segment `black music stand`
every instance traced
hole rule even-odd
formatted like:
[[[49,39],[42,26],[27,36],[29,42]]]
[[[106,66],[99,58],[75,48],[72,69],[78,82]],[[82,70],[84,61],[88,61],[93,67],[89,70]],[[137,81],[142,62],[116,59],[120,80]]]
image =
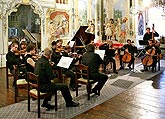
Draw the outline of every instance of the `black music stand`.
[[[144,40],[139,40],[139,45],[145,46],[149,45],[148,41]],[[144,48],[139,52],[141,53],[138,53],[137,57],[139,57],[142,53],[142,55],[146,54],[144,52]]]
[[[136,64],[134,62],[136,61],[134,60],[132,66],[132,68],[129,72],[133,71],[132,72],[134,73],[136,72],[139,73],[141,72],[136,69],[135,69],[134,65]],[[135,49],[133,53],[133,57],[135,60],[135,52],[136,54]]]

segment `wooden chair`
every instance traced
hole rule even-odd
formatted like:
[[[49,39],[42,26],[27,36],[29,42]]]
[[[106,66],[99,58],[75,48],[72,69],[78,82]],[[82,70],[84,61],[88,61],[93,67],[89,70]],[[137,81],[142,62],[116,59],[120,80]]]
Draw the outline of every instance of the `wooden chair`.
[[[78,84],[82,84],[86,85],[88,96],[88,100],[90,100],[90,96],[92,84],[96,83],[95,82],[95,81],[90,79],[89,76],[89,71],[88,66],[86,66],[82,64],[77,64],[79,65],[75,65],[75,69],[76,75],[75,74],[76,79],[75,77],[76,83],[76,96],[78,96]],[[99,94],[101,93],[99,92],[98,92]]]
[[[9,72],[9,68],[7,66],[7,61],[6,64],[6,86],[8,90],[9,88],[9,77],[13,77],[14,79],[14,75],[13,74]]]
[[[28,84],[26,80],[26,71],[25,72],[21,72],[20,73],[19,68],[24,68],[26,70],[26,68],[25,64],[20,64],[22,65],[15,65],[15,72],[14,79],[16,83],[15,88],[15,102],[17,102],[17,98],[19,95],[18,94],[18,90],[20,89],[24,89],[22,88],[27,89]],[[20,80],[19,75],[19,73],[22,77]]]
[[[40,118],[40,99],[43,99],[48,96],[52,95],[52,93],[44,93],[40,92],[40,81],[39,76],[34,74],[35,73],[27,72],[28,87],[28,112],[30,112],[30,97],[34,97],[33,98],[38,100],[38,118]],[[57,111],[57,91],[53,92],[55,93],[55,111]]]
[[[18,90],[23,88],[27,88],[27,82],[25,78],[26,78],[26,72],[22,72],[22,76],[24,76],[24,78],[20,79],[19,78],[19,74],[21,74],[21,71],[20,73],[18,69],[21,68],[21,67],[26,69],[25,66],[25,64],[22,64],[18,66],[19,65],[14,65],[14,74],[10,73],[8,67],[7,66],[7,62],[6,65],[6,81],[7,89],[9,89],[9,77],[13,77],[14,81],[15,83],[16,81],[15,87],[14,91],[15,89],[15,104],[17,102],[18,92]]]

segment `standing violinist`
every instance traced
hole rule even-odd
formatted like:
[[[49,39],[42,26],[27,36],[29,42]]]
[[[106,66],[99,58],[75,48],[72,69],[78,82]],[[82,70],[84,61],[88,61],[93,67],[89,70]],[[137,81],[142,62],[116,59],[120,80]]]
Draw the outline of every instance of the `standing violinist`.
[[[145,52],[145,54],[147,55],[142,58],[142,62],[145,62],[145,61],[144,61],[146,56],[151,56],[153,60],[152,67],[152,72],[154,72],[154,67],[156,66],[157,60],[157,55],[159,54],[160,56],[161,51],[159,47],[155,46],[155,44],[154,40],[151,39],[147,42],[149,42],[149,45],[145,47],[146,54]],[[144,69],[140,71],[148,71],[147,64],[148,59],[147,61],[146,59],[146,62],[147,63],[143,63],[144,67]]]
[[[137,53],[137,47],[132,43],[130,39],[127,39],[127,44],[124,45],[120,50],[120,51],[119,55],[120,54],[119,58],[120,62],[120,66],[119,70],[124,69],[123,62],[128,63],[129,63],[128,66],[129,69],[132,69],[131,66],[134,62],[135,61],[134,54],[135,53]],[[129,60],[129,62],[124,62],[127,60]],[[122,53],[120,52],[124,52],[125,53]]]

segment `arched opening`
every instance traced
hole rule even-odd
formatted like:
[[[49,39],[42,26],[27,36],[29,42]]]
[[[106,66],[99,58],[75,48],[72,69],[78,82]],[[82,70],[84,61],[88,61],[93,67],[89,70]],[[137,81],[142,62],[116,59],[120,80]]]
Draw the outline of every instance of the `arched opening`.
[[[30,5],[21,5],[23,4],[19,5],[19,7],[18,7],[16,12],[12,12],[8,17],[8,33],[9,43],[10,41],[10,40],[16,37],[21,43],[21,40],[25,40],[28,42],[26,43],[32,42],[30,38],[28,38],[24,32],[23,33],[22,29],[27,29],[32,35],[33,36],[34,36],[38,43],[38,48],[40,48],[41,44],[41,39],[40,41],[41,36],[40,21],[41,21],[39,15],[35,13],[34,12]]]

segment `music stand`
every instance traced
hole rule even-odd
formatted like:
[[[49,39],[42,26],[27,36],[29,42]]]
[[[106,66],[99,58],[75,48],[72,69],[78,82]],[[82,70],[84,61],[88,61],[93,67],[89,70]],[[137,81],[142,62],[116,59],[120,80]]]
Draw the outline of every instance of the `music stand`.
[[[138,58],[142,53],[142,55],[146,54],[144,52],[144,47],[147,45],[149,45],[148,41],[144,40],[139,40],[139,45],[142,45],[143,47],[143,48],[137,56]]]
[[[134,60],[132,66],[132,68],[129,72],[133,71],[131,72],[135,73],[135,71],[139,73],[141,72],[139,71],[138,70],[134,68],[135,62],[134,64],[135,60]],[[133,54],[133,58],[135,59],[135,54],[134,56],[135,52],[134,50]]]

